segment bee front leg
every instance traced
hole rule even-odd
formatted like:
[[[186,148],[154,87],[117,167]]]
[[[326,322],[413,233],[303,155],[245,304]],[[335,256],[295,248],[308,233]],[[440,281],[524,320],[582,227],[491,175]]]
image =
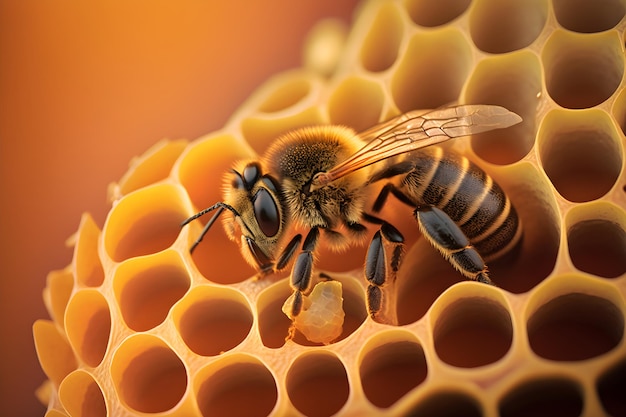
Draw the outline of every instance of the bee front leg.
[[[415,215],[422,233],[459,272],[468,278],[477,281],[488,284],[493,284],[488,275],[487,267],[482,257],[471,244],[469,240],[455,222],[444,212],[436,207],[424,206],[418,206],[415,211]]]
[[[368,282],[367,293],[367,308],[370,316],[376,321],[394,325],[397,324],[397,315],[394,304],[390,298],[394,300],[395,282],[397,273],[403,253],[404,239],[402,235],[395,227],[388,223],[372,216],[366,215],[366,219],[372,222],[381,223],[381,227],[374,235],[368,249],[365,265],[365,276]],[[386,246],[392,255],[388,263]]]
[[[299,315],[302,309],[303,299],[303,293],[306,293],[310,289],[313,266],[313,253],[319,239],[319,227],[313,227],[307,235],[302,246],[302,250],[298,255],[293,265],[291,276],[290,285],[294,293],[294,297],[291,314],[292,319]]]

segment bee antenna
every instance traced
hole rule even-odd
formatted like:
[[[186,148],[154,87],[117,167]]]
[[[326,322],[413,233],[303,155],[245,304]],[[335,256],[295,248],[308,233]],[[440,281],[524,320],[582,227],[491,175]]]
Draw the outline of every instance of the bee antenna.
[[[197,213],[185,220],[181,223],[181,227],[183,227],[192,221],[200,217],[209,212],[217,209],[216,213],[215,213],[207,223],[199,236],[190,248],[190,253],[192,253],[197,245],[201,242],[203,238],[215,222],[219,216],[223,213],[224,209],[230,210],[235,216],[239,216],[239,213],[231,206],[222,202],[220,202]]]

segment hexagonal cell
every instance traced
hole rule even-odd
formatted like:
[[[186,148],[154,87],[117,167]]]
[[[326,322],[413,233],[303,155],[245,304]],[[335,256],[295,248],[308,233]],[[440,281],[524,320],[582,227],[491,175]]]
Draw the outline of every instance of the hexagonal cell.
[[[81,370],[76,370],[64,379],[59,388],[59,398],[65,409],[72,417],[107,417],[107,409],[102,390],[99,385],[88,372]]]
[[[546,115],[538,133],[538,141],[539,153],[544,170],[559,193],[565,198],[574,202],[590,201],[602,197],[615,185],[621,171],[623,162],[619,136],[608,114],[600,109],[589,109],[584,111],[554,110]]]
[[[441,296],[433,306],[431,313],[431,318],[433,325],[434,348],[439,358],[450,365],[466,368],[472,368],[487,365],[498,361],[503,358],[512,346],[513,336],[513,326],[511,316],[502,295],[494,288],[479,284],[467,282],[451,288]]]
[[[606,285],[593,278],[576,275],[561,275],[554,278],[534,294],[529,304],[530,315],[527,321],[527,332],[530,346],[534,353],[543,358],[555,361],[582,361],[599,356],[614,349],[623,340],[624,326],[624,316],[621,296],[617,293],[615,288],[607,284]]]
[[[155,183],[168,177],[176,161],[187,145],[187,140],[180,139],[178,140],[162,140],[158,142],[145,152],[142,156],[135,158],[131,161],[129,170],[122,178],[117,186],[117,194],[113,197],[118,198],[131,192]]]
[[[483,104],[495,104],[500,105],[522,116],[523,122],[507,129],[481,133],[472,137],[471,142],[472,149],[481,158],[491,163],[500,164],[510,164],[518,161],[528,154],[534,145],[536,125],[536,113],[539,102],[536,95],[541,92],[541,67],[538,57],[534,53],[525,50],[509,54],[487,58],[479,62],[472,73],[465,88],[464,101],[468,103]]]
[[[88,365],[92,367],[98,366],[104,357],[107,349],[111,333],[111,316],[108,302],[100,292],[88,288],[75,293],[68,304],[65,316],[65,327],[68,339],[78,357]]]
[[[270,414],[276,405],[278,397],[278,390],[274,377],[267,367],[257,359],[251,356],[242,354],[234,354],[225,356],[201,369],[194,379],[194,386],[198,407],[203,417],[218,416],[237,416],[264,417]]]
[[[284,279],[266,289],[259,295],[257,305],[259,331],[263,345],[270,348],[280,348],[285,344],[292,322],[282,311],[283,305],[292,292],[287,279]],[[363,287],[352,277],[333,273],[329,275],[331,279],[339,281],[342,285],[343,307],[345,314],[342,333],[333,343],[337,342],[346,338],[356,331],[367,318]],[[297,330],[292,341],[303,346],[318,346],[323,344],[310,342]]]
[[[412,21],[418,25],[426,27],[431,27],[443,25],[452,21],[464,13],[470,4],[472,0],[460,0],[448,1],[444,3],[439,3],[426,0],[405,0],[404,5]]]
[[[322,88],[321,81],[315,77],[312,73],[304,71],[293,71],[271,79],[259,88],[242,108],[247,113],[236,114],[233,119],[237,121],[244,137],[257,153],[263,153],[276,138],[286,132],[300,127],[327,123],[322,114],[318,105],[317,99]],[[256,107],[257,111],[250,113]]]
[[[497,0],[480,0],[475,2],[470,13],[470,31],[472,39],[477,47],[487,53],[505,53],[524,48],[534,42],[542,31],[546,23],[549,3],[547,0],[517,0],[504,3]]]
[[[286,79],[281,83],[277,83],[273,89],[268,89],[268,93],[257,107],[258,111],[265,113],[273,113],[282,111],[292,107],[309,94],[312,86],[307,78],[301,76]]]
[[[72,262],[77,283],[89,287],[96,287],[101,285],[104,279],[104,273],[98,252],[98,242],[100,235],[100,230],[90,215],[86,213],[82,217],[78,232],[77,231],[73,258]]]
[[[607,202],[595,202],[589,204],[578,206],[568,212],[565,220],[567,231],[568,246],[570,258],[576,269],[606,278],[616,278],[626,273],[626,212],[621,208]]]
[[[328,107],[329,117],[332,124],[336,124],[348,126],[360,132],[378,123],[381,117],[384,99],[383,93],[379,83],[359,77],[350,77],[345,79],[336,87],[329,100]]]
[[[599,0],[592,2],[584,0],[552,0],[553,7],[556,18],[559,24],[565,28],[572,31],[586,33],[601,32],[611,29],[616,26],[625,15],[626,9],[624,2],[620,0]]]
[[[596,382],[596,388],[598,396],[605,411],[612,416],[619,416],[626,415],[626,398],[623,393],[623,390],[626,385],[626,359],[622,359],[621,361],[615,364],[608,369],[600,376]]]
[[[624,68],[624,60],[621,40],[617,31],[609,31],[596,34],[580,34],[557,29],[551,34],[542,51],[542,58],[544,65],[547,91],[556,103],[566,108],[577,109],[593,107],[607,100],[617,89],[622,79]]]
[[[235,290],[205,285],[196,287],[189,292],[173,309],[172,316],[175,324],[186,345],[197,354],[205,356],[213,356],[221,354],[235,347],[247,337],[253,324],[253,317],[250,307],[242,294]]]
[[[428,369],[422,346],[411,332],[391,330],[379,332],[366,343],[360,355],[359,366],[360,379],[364,393],[370,402],[380,408],[389,408],[407,393],[419,385],[425,380],[428,373]]]
[[[175,250],[167,250],[154,255],[129,260],[119,265],[113,278],[113,288],[123,319],[132,330],[139,332],[151,329],[162,323],[168,314],[172,306],[182,298],[190,287],[190,277],[180,256]]]
[[[347,401],[350,393],[350,388],[346,370],[339,358],[329,351],[309,351],[299,356],[291,365],[287,373],[285,382],[288,396],[295,408],[305,415],[319,417],[332,415],[340,411]],[[319,397],[322,392],[324,397]]]
[[[363,41],[360,51],[360,58],[361,64],[367,71],[374,72],[381,72],[390,68],[395,62],[397,58],[399,47],[404,35],[404,26],[400,13],[395,4],[388,2],[381,2],[380,8],[376,12],[375,17],[369,28],[369,30]]]
[[[480,402],[474,396],[462,391],[447,387],[445,388],[441,387],[420,397],[407,407],[403,407],[402,413],[397,415],[403,415],[415,417],[453,417],[457,416],[472,417],[478,417],[486,415]]]
[[[543,416],[580,416],[584,406],[583,388],[579,383],[562,377],[543,376],[539,377],[534,376],[531,380],[525,380],[518,385],[513,387],[499,402],[498,407],[500,416],[505,417]]]
[[[37,320],[33,326],[33,335],[37,356],[40,364],[44,372],[53,384],[58,387],[62,380],[71,372],[77,368],[77,362],[71,347],[64,334],[63,335],[52,321],[44,320]]]
[[[184,364],[165,342],[159,338],[148,334],[137,334],[129,337],[120,344],[113,356],[110,371],[112,381],[120,401],[135,412],[148,413],[158,413],[170,410],[179,403],[186,391],[188,382],[187,373]]]
[[[256,158],[254,151],[242,140],[228,134],[215,134],[198,141],[189,147],[181,159],[177,169],[176,174],[181,184],[186,190],[193,204],[194,210],[201,210],[223,200],[222,189],[224,183],[230,184],[232,178],[230,172],[236,161]],[[203,276],[214,282],[225,284],[240,282],[252,276],[256,272],[245,262],[240,253],[238,244],[229,240],[221,224],[215,224],[196,248],[192,256],[194,263]],[[188,248],[199,236],[203,226],[208,222],[213,214],[208,214],[186,226],[188,237]],[[193,213],[187,213],[187,217]]]
[[[415,34],[410,40],[406,51],[392,78],[391,85],[391,94],[396,105],[401,112],[407,112],[411,110],[435,108],[457,100],[462,87],[470,71],[472,60],[471,48],[464,34],[455,28],[445,27],[444,28]]]
[[[129,258],[155,253],[167,248],[173,244],[180,232],[180,223],[187,217],[185,204],[186,196],[184,191],[181,187],[170,184],[160,184],[143,188],[125,196],[110,211],[103,230],[104,238],[104,246],[107,253],[116,263]]]

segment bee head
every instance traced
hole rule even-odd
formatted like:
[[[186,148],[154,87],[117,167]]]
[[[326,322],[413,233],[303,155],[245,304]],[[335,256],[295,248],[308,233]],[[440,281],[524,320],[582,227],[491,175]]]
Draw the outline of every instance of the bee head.
[[[281,238],[284,234],[285,224],[284,208],[281,203],[279,187],[277,181],[269,175],[263,175],[260,165],[256,162],[244,163],[241,169],[233,169],[228,177],[224,193],[225,199],[232,208],[224,220],[224,227],[229,237],[233,240],[239,240],[241,252],[248,263],[261,272],[270,272],[274,266]]]

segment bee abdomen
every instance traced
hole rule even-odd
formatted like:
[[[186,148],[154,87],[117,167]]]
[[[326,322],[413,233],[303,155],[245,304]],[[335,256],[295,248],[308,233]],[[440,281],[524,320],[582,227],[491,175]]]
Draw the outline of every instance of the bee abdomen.
[[[442,149],[433,147],[416,153],[410,157],[414,163],[414,168],[406,174],[400,185],[401,192],[417,205],[425,205],[437,207],[446,213],[461,229],[472,244],[485,260],[493,259],[509,251],[517,242],[521,236],[521,225],[516,212],[509,199],[497,183],[481,169],[466,158],[459,155],[444,153]]]

